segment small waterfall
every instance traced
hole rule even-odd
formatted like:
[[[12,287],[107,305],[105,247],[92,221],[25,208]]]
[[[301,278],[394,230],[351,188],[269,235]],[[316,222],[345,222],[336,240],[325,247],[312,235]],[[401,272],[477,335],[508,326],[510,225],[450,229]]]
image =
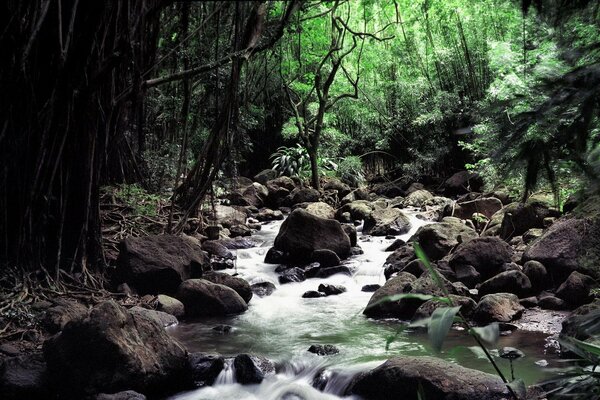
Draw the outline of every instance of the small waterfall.
[[[235,367],[232,359],[227,359],[225,362],[225,366],[216,379],[214,384],[215,386],[220,385],[227,385],[231,384],[236,383],[235,374]]]

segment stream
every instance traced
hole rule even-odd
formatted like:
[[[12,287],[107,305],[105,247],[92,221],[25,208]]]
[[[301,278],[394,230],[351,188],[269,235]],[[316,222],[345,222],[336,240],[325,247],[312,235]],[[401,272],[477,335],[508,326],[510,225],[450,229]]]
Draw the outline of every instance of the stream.
[[[325,279],[308,279],[303,282],[279,285],[275,265],[263,263],[265,256],[279,230],[281,221],[264,224],[252,237],[262,243],[259,247],[237,251],[237,273],[251,284],[266,281],[274,283],[277,288],[270,297],[253,296],[247,312],[235,316],[187,321],[167,329],[191,352],[219,353],[225,356],[234,356],[240,353],[250,353],[265,356],[278,364],[277,375],[268,377],[260,384],[243,386],[235,382],[232,367],[224,369],[213,386],[179,394],[169,399],[176,400],[282,400],[357,399],[341,395],[355,373],[373,368],[395,355],[429,355],[441,357],[467,367],[493,373],[493,369],[473,340],[466,332],[453,329],[446,341],[442,353],[436,354],[429,345],[426,333],[420,332],[398,331],[402,324],[396,320],[374,320],[366,318],[362,313],[372,294],[360,291],[364,284],[385,284],[382,266],[390,253],[383,250],[394,240],[381,237],[361,237],[360,226],[358,244],[365,253],[344,261],[354,270],[353,276],[338,274]],[[514,363],[515,375],[523,379],[526,384],[533,384],[551,376],[550,369],[561,364],[548,334],[518,330],[509,335],[501,337],[496,349],[506,346],[519,348],[527,355]],[[317,298],[301,298],[304,292],[317,289],[320,283],[343,285],[348,291],[339,295]],[[332,344],[339,348],[339,354],[328,356],[318,356],[307,351],[311,344]],[[428,223],[417,218],[415,212],[408,212],[412,225],[410,233],[396,237],[407,241],[420,226]],[[320,373],[329,378],[322,392],[312,387],[313,378]],[[212,329],[221,323],[234,327],[229,333],[219,333]],[[498,363],[506,375],[510,377],[509,361],[498,358]],[[386,351],[386,338],[397,334],[396,338]]]

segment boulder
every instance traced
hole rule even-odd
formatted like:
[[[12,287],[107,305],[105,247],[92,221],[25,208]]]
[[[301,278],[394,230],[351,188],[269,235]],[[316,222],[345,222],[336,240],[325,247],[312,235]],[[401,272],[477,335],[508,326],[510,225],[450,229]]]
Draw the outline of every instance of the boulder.
[[[325,249],[319,249],[312,252],[311,258],[311,262],[319,262],[320,266],[324,268],[336,266],[340,264],[340,260],[336,253],[331,250]]]
[[[195,353],[191,353],[188,358],[189,366],[191,373],[191,379],[194,386],[199,388],[200,387],[209,386],[213,384],[218,376],[225,366],[225,359],[221,356],[217,354]]]
[[[364,200],[358,200],[345,204],[336,211],[336,219],[340,220],[342,218],[342,214],[346,213],[350,214],[352,220],[363,220],[367,218],[375,208],[374,204],[368,201]]]
[[[456,271],[457,265],[469,265],[475,268],[481,275],[482,279],[487,279],[498,273],[502,268],[504,264],[510,262],[513,254],[512,248],[505,242],[499,238],[495,237],[479,237],[460,244],[455,251],[450,257],[449,262],[450,266]]]
[[[529,279],[531,283],[533,291],[540,291],[548,286],[548,276],[546,269],[543,264],[537,261],[532,260],[526,262],[523,266],[523,272]]]
[[[392,252],[406,245],[406,243],[404,240],[400,239],[396,239],[383,251],[388,252]]]
[[[0,365],[0,398],[7,400],[34,399],[43,399],[49,397],[46,367],[46,363],[41,353],[30,354],[17,356],[5,359]]]
[[[556,292],[556,296],[566,302],[573,307],[577,307],[590,302],[593,298],[590,294],[590,290],[597,285],[593,278],[587,275],[574,271],[569,276],[559,287]]]
[[[504,400],[510,397],[508,390],[503,382],[498,376],[467,368],[436,357],[418,357],[403,356],[390,359],[378,367],[366,373],[360,374],[353,382],[350,389],[351,393],[358,395],[367,400],[381,400],[414,399],[420,397],[417,393],[419,387],[424,388],[423,398],[428,399],[478,400]]]
[[[235,370],[236,382],[243,384],[256,384],[261,383],[266,376],[275,374],[275,368],[272,362],[263,357],[247,354],[241,354],[236,356],[233,363]]]
[[[278,174],[276,170],[270,169],[265,169],[260,172],[256,175],[255,175],[253,179],[257,182],[263,185],[264,185],[270,180],[276,179]]]
[[[483,187],[483,179],[477,174],[472,172],[466,171],[461,171],[454,174],[444,182],[444,191],[446,195],[457,195],[466,193],[471,192],[479,192]]]
[[[425,225],[419,228],[411,240],[419,243],[430,260],[435,261],[440,259],[447,255],[449,251],[461,242],[466,242],[477,237],[477,233],[472,229],[467,227],[458,221],[445,219],[441,223]]]
[[[434,197],[429,191],[422,189],[413,191],[404,198],[403,205],[405,207],[420,207],[424,205],[427,201],[433,199]]]
[[[87,318],[69,322],[61,332],[45,342],[43,347],[49,375],[57,385],[56,389],[68,397],[75,397],[98,392],[114,392],[131,389],[144,393],[159,393],[179,387],[187,369],[187,354],[184,348],[165,332],[163,327],[154,320],[140,313],[131,313],[113,301],[107,301],[94,306]]]
[[[218,240],[217,242],[222,245],[226,248],[230,250],[246,249],[256,247],[258,246],[258,243],[249,237],[237,237],[233,238],[223,238]]]
[[[203,279],[191,279],[183,282],[178,289],[175,297],[183,303],[185,307],[186,315],[191,317],[198,316],[220,316],[240,313],[247,310],[247,304],[241,296],[234,290],[226,286],[220,284],[216,284]]]
[[[278,278],[280,284],[299,282],[306,280],[305,272],[300,268],[295,267],[289,268],[284,270]]]
[[[201,245],[202,249],[212,255],[227,259],[235,259],[236,255],[230,250],[222,244],[221,240],[206,240]]]
[[[406,266],[411,262],[416,259],[416,257],[412,243],[409,243],[397,249],[391,254],[387,258],[384,264],[384,272],[386,279],[389,279],[392,274],[403,271]]]
[[[343,293],[347,291],[345,287],[341,285],[325,284],[320,284],[318,288],[318,292],[322,293],[326,296],[334,295],[338,295]]]
[[[497,293],[485,295],[481,298],[474,311],[473,317],[479,324],[487,324],[493,322],[509,322],[520,317],[524,309],[517,296],[511,293]]]
[[[322,202],[313,202],[308,204],[304,209],[309,213],[320,218],[331,219],[335,218],[335,210],[329,204]]]
[[[295,189],[295,185],[294,181],[290,177],[282,176],[268,181],[264,184],[268,190],[269,195],[267,200],[270,205],[277,207],[284,205],[284,201],[291,191]]]
[[[506,206],[503,210],[504,214],[499,233],[502,238],[509,239],[514,236],[519,236],[523,234],[531,228],[544,228],[544,219],[548,217],[557,217],[561,214],[556,210],[550,209],[545,203],[534,201],[529,201],[525,203],[512,203]]]
[[[479,288],[479,295],[482,296],[494,293],[512,293],[520,297],[525,297],[531,293],[532,286],[528,277],[522,272],[514,270],[502,272],[494,276],[483,282]]]
[[[457,280],[463,283],[468,287],[474,288],[481,280],[481,275],[473,266],[464,264],[456,264],[453,269]]]
[[[242,207],[236,206],[237,207],[218,204],[213,207],[213,209],[209,210],[209,219],[215,222],[215,224],[219,224],[226,228],[230,228],[231,226],[245,223],[247,216],[246,212]]]
[[[128,237],[120,243],[120,250],[117,271],[118,276],[137,290],[139,294],[154,294],[163,293],[170,294],[176,291],[178,287],[183,281],[202,274],[203,269],[210,267],[210,260],[198,243],[187,237],[171,235],[151,235],[142,237]]]
[[[289,254],[283,252],[274,248],[270,248],[267,252],[265,256],[264,262],[268,264],[284,264],[288,262],[289,258]]]
[[[182,302],[172,297],[161,294],[157,296],[156,306],[158,310],[172,315],[178,318],[182,318],[185,314],[185,308]]]
[[[353,190],[343,197],[340,202],[342,205],[353,202],[359,200],[368,200],[368,193],[366,189],[362,188],[358,188]]]
[[[290,215],[282,224],[274,243],[275,248],[284,252],[289,253],[296,261],[308,261],[307,259],[315,250],[324,249],[331,250],[336,253],[339,258],[343,259],[349,256],[350,252],[350,240],[338,221],[330,219],[325,219],[317,217],[301,209],[296,209]]]
[[[353,247],[357,246],[357,232],[356,228],[352,225],[347,224],[343,224],[342,227],[344,231],[348,236],[349,237],[351,246]]]
[[[258,213],[255,216],[258,221],[264,222],[284,219],[283,213],[279,210],[274,210],[267,208],[261,208]]]
[[[307,351],[321,356],[337,354],[339,353],[339,349],[335,346],[331,345],[322,345],[319,344],[315,345],[311,345]]]
[[[425,201],[421,207],[421,213],[419,214],[423,219],[437,222],[441,220],[446,214],[450,214],[450,210],[453,203],[451,199],[444,197],[438,196],[437,196]]]
[[[176,325],[178,322],[177,318],[174,316],[165,312],[154,310],[148,309],[138,306],[131,307],[128,311],[133,315],[142,316],[146,318],[154,321],[164,328],[169,326]]]
[[[348,195],[352,190],[349,185],[337,179],[333,178],[329,178],[325,184],[323,185],[323,189],[327,191],[333,191],[337,193],[337,199],[341,199]]]
[[[291,204],[305,203],[312,202],[318,202],[319,200],[320,194],[318,190],[311,188],[297,188],[292,191],[290,195],[291,195]]]
[[[440,307],[448,307],[448,305],[444,303],[438,301],[432,300],[428,300],[419,307],[416,311],[413,317],[413,320],[417,320],[426,318],[430,317],[435,310]],[[468,297],[455,295],[449,295],[455,306],[461,306],[460,310],[463,315],[468,318],[471,316],[477,304],[474,300]]]
[[[368,285],[363,285],[361,289],[362,292],[374,292],[380,288],[381,288],[381,285],[377,284],[366,284]]]
[[[400,235],[409,232],[411,225],[410,221],[406,215],[400,210],[396,208],[386,208],[384,209],[376,209],[367,216],[364,220],[363,233],[375,236]]]
[[[565,310],[568,308],[568,304],[563,300],[557,297],[550,294],[544,294],[538,298],[538,306],[543,309],[552,310]]]
[[[491,197],[492,198],[482,198],[455,204],[453,215],[461,219],[470,219],[474,213],[481,214],[488,218],[492,218],[493,215],[503,207],[502,203],[499,199]]]
[[[324,268],[318,268],[316,275],[317,279],[318,278],[324,279],[336,274],[344,274],[350,276],[352,275],[352,273],[348,266],[342,265],[337,266]]]
[[[73,299],[63,298],[58,298],[53,300],[53,305],[46,309],[42,321],[43,326],[51,333],[55,333],[61,330],[69,322],[73,320],[84,318],[88,315],[88,307]]]
[[[325,297],[326,295],[327,294],[318,291],[312,290],[310,290],[303,293],[302,298],[316,298]]]
[[[203,274],[203,279],[204,279],[213,283],[223,285],[228,287],[236,291],[245,302],[248,303],[252,297],[252,291],[249,284],[245,279],[238,277],[225,273],[209,271]]]
[[[253,293],[260,297],[264,297],[269,296],[276,290],[276,286],[271,282],[266,281],[262,282],[255,283],[250,286]]]
[[[417,279],[414,275],[402,272],[387,281],[383,286],[375,291],[370,299],[368,304],[363,313],[366,316],[375,318],[390,317],[394,317],[404,319],[410,319],[416,310],[424,301],[413,299],[403,299],[395,301],[385,301],[387,297],[412,291],[412,285]]]
[[[586,304],[579,307],[572,311],[570,315],[562,321],[562,329],[560,333],[560,337],[563,338],[569,337],[584,341],[590,338],[592,334],[585,328],[590,327],[589,322],[600,317],[600,299],[595,299],[592,303]]]

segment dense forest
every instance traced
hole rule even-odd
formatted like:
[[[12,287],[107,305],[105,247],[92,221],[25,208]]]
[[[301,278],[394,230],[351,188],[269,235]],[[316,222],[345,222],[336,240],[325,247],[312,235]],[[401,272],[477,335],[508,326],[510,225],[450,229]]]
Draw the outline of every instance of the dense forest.
[[[60,0],[6,1],[0,4],[0,294],[0,393],[2,398],[133,399],[389,399],[599,398],[600,346],[600,0],[295,0],[277,1]]]

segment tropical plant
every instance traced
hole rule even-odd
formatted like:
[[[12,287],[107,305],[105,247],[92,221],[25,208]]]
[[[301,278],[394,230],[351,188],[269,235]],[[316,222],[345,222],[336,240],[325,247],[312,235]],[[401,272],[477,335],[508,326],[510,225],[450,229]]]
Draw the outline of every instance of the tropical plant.
[[[310,176],[311,172],[310,160],[307,150],[299,144],[295,146],[286,147],[284,146],[279,147],[270,157],[272,165],[272,169],[278,172],[279,176],[297,176],[303,178]],[[317,160],[319,170],[324,171],[337,171],[338,165],[330,159],[326,157],[319,157]]]
[[[356,156],[349,156],[342,159],[339,163],[337,167],[337,174],[340,179],[344,182],[354,187],[359,187],[365,183],[365,176],[364,176],[362,163],[360,157]]]

